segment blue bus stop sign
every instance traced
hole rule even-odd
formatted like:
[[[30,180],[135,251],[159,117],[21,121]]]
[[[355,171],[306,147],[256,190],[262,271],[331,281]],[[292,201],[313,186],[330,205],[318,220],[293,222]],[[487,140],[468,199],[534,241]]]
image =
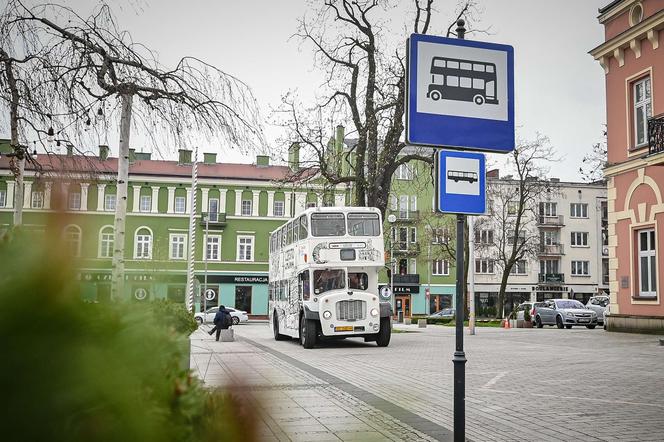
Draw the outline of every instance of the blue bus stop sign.
[[[408,62],[406,104],[406,139],[409,144],[503,153],[513,151],[515,143],[514,104],[514,51],[512,46],[483,42],[416,34],[412,34],[408,41]]]
[[[436,208],[438,212],[460,214],[480,215],[486,213],[486,190],[485,155],[481,153],[458,151],[438,150],[436,154]]]

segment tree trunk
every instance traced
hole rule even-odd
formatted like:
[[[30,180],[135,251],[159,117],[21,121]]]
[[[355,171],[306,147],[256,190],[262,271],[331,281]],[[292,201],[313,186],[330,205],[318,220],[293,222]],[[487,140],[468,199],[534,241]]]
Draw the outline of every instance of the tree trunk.
[[[14,78],[13,64],[6,52],[0,49],[4,58],[8,58],[4,61],[6,79],[11,98],[10,103],[10,144],[13,150],[13,153],[18,155],[13,162],[16,167],[12,167],[16,182],[15,188],[13,214],[13,223],[15,227],[22,225],[22,219],[24,200],[24,187],[25,153],[20,146],[18,126],[19,116],[19,92],[15,76]]]
[[[504,315],[505,291],[509,276],[509,271],[507,271],[502,274],[500,289],[499,290],[498,303],[496,307],[496,318],[503,319]]]
[[[121,94],[121,103],[120,138],[119,144],[118,167],[116,194],[116,202],[114,228],[114,244],[111,297],[114,300],[119,299],[124,296],[124,292],[125,272],[124,267],[125,245],[125,230],[127,210],[128,180],[129,158],[129,146],[132,111],[132,103],[133,95],[129,94]]]

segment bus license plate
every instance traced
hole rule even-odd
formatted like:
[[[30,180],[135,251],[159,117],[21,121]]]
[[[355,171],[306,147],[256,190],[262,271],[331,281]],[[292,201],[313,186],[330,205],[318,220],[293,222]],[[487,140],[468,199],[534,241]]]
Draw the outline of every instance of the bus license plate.
[[[353,326],[341,326],[339,327],[335,327],[335,332],[349,331],[353,331]]]

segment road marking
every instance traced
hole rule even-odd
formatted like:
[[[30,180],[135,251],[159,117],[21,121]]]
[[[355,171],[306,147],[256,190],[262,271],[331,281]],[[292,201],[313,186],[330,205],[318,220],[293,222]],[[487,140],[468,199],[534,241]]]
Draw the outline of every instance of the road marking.
[[[652,403],[644,403],[618,400],[583,397],[567,396],[562,396],[550,394],[536,393],[527,393],[532,396],[568,400],[573,400],[597,402],[612,404],[617,404],[652,407],[660,408],[664,408],[664,404]],[[520,391],[500,390],[494,389],[483,389],[483,391],[500,393],[501,394],[524,394]]]
[[[420,432],[440,441],[453,441],[453,432],[449,429],[433,422],[377,395],[357,386],[329,373],[309,365],[292,357],[245,337],[236,337],[251,344],[260,349],[275,356],[284,361],[326,382],[342,391],[392,417],[396,420],[405,424]]]
[[[496,384],[496,382],[506,375],[509,372],[507,371],[502,371],[504,372],[500,372],[485,384],[482,388],[489,388]]]

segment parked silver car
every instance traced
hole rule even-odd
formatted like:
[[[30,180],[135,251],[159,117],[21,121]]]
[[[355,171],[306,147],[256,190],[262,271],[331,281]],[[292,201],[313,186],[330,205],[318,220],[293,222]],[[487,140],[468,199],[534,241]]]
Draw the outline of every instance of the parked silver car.
[[[594,329],[597,324],[597,314],[593,311],[587,308],[580,302],[576,300],[564,299],[553,299],[546,301],[536,309],[535,323],[538,328],[542,328],[545,325],[555,325],[561,329],[565,327],[569,329],[573,326],[583,325],[590,329]]]
[[[445,308],[428,316],[429,318],[433,318],[450,319],[455,317],[455,309],[453,308]]]
[[[594,296],[589,299],[586,305],[586,307],[593,311],[597,314],[598,324],[603,325],[604,323],[604,318],[607,307],[609,303],[609,297],[605,295],[600,295],[598,296]]]
[[[532,302],[528,301],[520,304],[516,309],[516,320],[525,320],[525,311],[527,310],[530,314],[531,321],[535,321],[536,313],[538,308],[545,304],[542,302]]]

